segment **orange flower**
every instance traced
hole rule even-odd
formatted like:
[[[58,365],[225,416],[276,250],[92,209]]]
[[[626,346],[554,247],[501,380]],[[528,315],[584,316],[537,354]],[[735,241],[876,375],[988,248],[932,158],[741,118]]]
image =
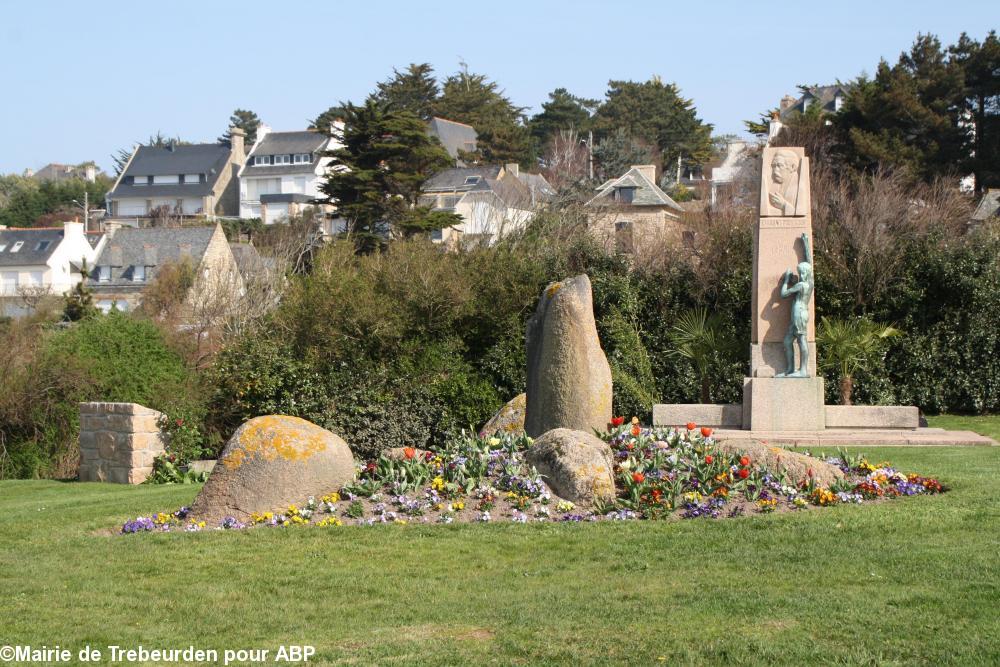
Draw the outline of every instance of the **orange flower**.
[[[711,455],[707,455],[706,454],[705,459],[706,464],[712,464],[715,458]]]
[[[738,476],[742,479],[747,479],[750,473],[749,472],[746,468],[743,468],[738,471]]]
[[[750,461],[749,457],[745,456],[742,456],[739,461],[741,465],[745,467],[750,465]]]
[[[643,473],[639,472],[632,473],[632,480],[636,483],[640,483],[644,482],[645,477]]]
[[[696,423],[692,422],[688,422],[686,425],[688,431],[692,431],[697,427]]]
[[[416,451],[414,447],[404,447],[403,450],[404,457],[406,460],[410,460],[414,458],[416,454]]]
[[[700,431],[703,437],[710,437],[713,431],[710,427],[701,427]]]
[[[631,433],[634,436],[638,436],[641,434],[641,430],[640,425],[636,424],[632,426]]]

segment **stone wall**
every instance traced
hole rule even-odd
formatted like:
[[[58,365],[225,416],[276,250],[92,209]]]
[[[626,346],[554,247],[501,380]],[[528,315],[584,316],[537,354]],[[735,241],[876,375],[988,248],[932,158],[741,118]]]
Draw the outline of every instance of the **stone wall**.
[[[138,404],[126,403],[86,402],[80,404],[80,433],[79,437],[80,455],[79,480],[84,481],[98,481],[127,484],[140,484],[152,473],[153,459],[165,450],[158,423],[161,413]]]

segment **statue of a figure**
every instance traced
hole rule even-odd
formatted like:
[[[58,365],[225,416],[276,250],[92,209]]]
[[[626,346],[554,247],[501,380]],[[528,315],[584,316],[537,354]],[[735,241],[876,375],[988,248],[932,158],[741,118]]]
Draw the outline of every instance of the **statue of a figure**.
[[[786,371],[775,377],[808,377],[808,368],[809,350],[807,336],[810,298],[814,288],[814,280],[810,247],[808,234],[804,233],[800,236],[804,246],[805,261],[798,264],[798,281],[790,287],[789,283],[792,275],[792,268],[785,271],[780,297],[785,298],[794,295],[790,324],[783,341],[786,359]],[[800,353],[799,369],[795,370],[794,344],[797,340]]]
[[[767,187],[767,209],[762,214],[773,216],[793,216],[799,213],[800,169],[800,160],[797,154],[793,151],[785,149],[780,149],[775,152],[771,162],[769,180]]]

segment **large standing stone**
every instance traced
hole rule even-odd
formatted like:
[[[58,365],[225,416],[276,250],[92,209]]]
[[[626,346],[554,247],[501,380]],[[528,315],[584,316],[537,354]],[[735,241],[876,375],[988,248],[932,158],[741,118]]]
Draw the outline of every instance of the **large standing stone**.
[[[499,410],[483,427],[480,432],[480,436],[487,437],[498,434],[523,435],[525,431],[526,394],[522,393],[512,399]]]
[[[561,428],[549,431],[536,440],[526,454],[527,461],[535,467],[555,494],[562,498],[581,505],[590,505],[598,498],[609,500],[615,497],[612,454],[608,444],[589,433]]]
[[[281,510],[293,503],[299,503],[311,496],[318,496],[338,490],[354,478],[354,460],[348,445],[338,436],[304,419],[279,414],[254,418],[241,425],[229,440],[208,480],[192,505],[192,516],[214,523],[230,515],[245,521],[253,512]]]
[[[544,291],[535,313],[527,325],[527,396],[525,414],[525,430],[529,436],[536,437],[552,429],[565,428],[588,432],[606,429],[612,415],[612,379],[610,366],[600,344],[593,311],[591,282],[585,274],[567,280],[550,284]]]

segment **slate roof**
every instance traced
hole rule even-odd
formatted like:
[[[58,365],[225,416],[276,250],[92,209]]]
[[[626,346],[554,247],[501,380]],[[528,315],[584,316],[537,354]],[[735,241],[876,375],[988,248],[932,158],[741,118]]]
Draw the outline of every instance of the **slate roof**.
[[[599,187],[597,195],[587,202],[587,205],[614,204],[621,204],[614,199],[614,193],[617,188],[636,188],[630,206],[667,206],[679,211],[683,210],[675,201],[653,182],[646,177],[637,167],[632,167],[621,177],[607,181]]]
[[[116,186],[107,196],[111,199],[130,197],[150,198],[157,197],[198,197],[210,195],[215,184],[223,172],[231,154],[231,147],[217,144],[204,144],[178,145],[171,148],[140,146]],[[194,184],[133,185],[126,182],[128,177],[184,174],[206,174],[205,182]]]
[[[977,207],[972,216],[973,222],[981,222],[1000,214],[1000,189],[988,189],[981,199]]]
[[[424,184],[418,204],[435,206],[439,210],[452,210],[464,196],[478,197],[491,193],[501,199],[507,207],[528,209],[537,200],[527,180],[507,172],[500,176],[501,166],[452,167],[438,173]],[[437,193],[455,193],[451,196],[444,198],[443,206],[437,207]],[[474,183],[466,182],[472,177],[478,177]]]
[[[180,260],[184,256],[188,256],[196,266],[201,262],[211,239],[216,230],[215,226],[200,227],[158,228],[140,228],[122,227],[108,239],[96,261],[88,284],[96,290],[122,287],[145,286],[155,278],[158,267]],[[134,266],[146,266],[146,281],[137,283],[132,280]],[[99,282],[98,277],[101,266],[111,266],[111,281]]]
[[[477,134],[474,128],[470,125],[435,117],[428,122],[428,130],[431,135],[437,137],[452,158],[458,159],[459,150],[470,152],[476,150]]]
[[[460,167],[446,169],[436,174],[423,184],[422,191],[427,192],[450,191],[456,190],[463,191],[472,190],[485,179],[496,179],[502,168],[498,165],[490,166]],[[479,182],[470,184],[465,182],[471,177],[479,177]]]
[[[5,246],[0,253],[0,267],[6,266],[45,265],[64,237],[64,230],[60,228],[35,228],[33,229],[10,229],[0,230],[0,246]],[[12,252],[12,248],[19,242],[24,243],[17,252]],[[39,249],[39,245],[45,242],[49,243],[43,250]]]
[[[786,109],[780,112],[781,117],[785,117],[794,112],[802,113],[805,99],[811,100],[810,105],[816,104],[820,104],[822,111],[826,113],[833,113],[836,111],[835,104],[835,99],[838,92],[843,95],[847,95],[847,88],[840,85],[830,85],[826,86],[818,86],[809,88],[796,102]]]
[[[266,176],[305,172],[312,173],[322,156],[321,152],[326,149],[329,139],[327,135],[317,131],[305,130],[303,131],[277,132],[268,132],[251,151],[241,176],[245,177]],[[313,158],[312,162],[282,165],[254,165],[252,158],[258,155],[291,155],[311,152]]]

